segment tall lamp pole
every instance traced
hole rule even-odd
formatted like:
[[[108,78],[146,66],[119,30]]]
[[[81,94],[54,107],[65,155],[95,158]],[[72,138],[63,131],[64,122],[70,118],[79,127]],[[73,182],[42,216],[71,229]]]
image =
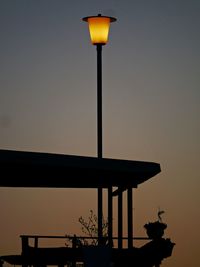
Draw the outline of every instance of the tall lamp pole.
[[[91,41],[94,46],[95,44],[97,51],[97,152],[98,158],[102,158],[103,156],[102,137],[102,46],[106,44],[108,41],[108,37],[110,25],[110,23],[116,21],[116,18],[104,16],[101,16],[101,14],[98,14],[98,16],[93,16],[85,17],[84,16],[83,21],[88,22],[89,29]],[[103,236],[102,226],[103,204],[103,192],[102,187],[98,187],[98,240],[100,244]]]

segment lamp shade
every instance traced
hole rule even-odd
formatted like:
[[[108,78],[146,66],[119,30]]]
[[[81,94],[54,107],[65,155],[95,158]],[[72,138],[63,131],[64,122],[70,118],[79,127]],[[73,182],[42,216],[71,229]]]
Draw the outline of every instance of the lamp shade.
[[[105,45],[108,41],[108,37],[109,33],[110,23],[116,21],[116,19],[112,17],[102,16],[100,14],[97,16],[92,16],[83,18],[83,22],[84,21],[88,22],[89,29],[91,41],[93,45],[102,44],[100,45]]]

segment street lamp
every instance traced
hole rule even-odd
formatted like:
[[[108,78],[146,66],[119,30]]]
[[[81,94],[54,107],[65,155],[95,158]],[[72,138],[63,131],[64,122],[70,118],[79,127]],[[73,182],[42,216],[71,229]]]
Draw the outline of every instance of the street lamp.
[[[108,37],[110,25],[110,23],[116,21],[116,18],[104,16],[101,16],[101,14],[98,14],[98,16],[94,16],[84,17],[83,20],[84,21],[88,22],[89,29],[91,41],[93,45],[105,45],[108,41]]]
[[[97,51],[97,141],[97,149],[98,153],[97,153],[99,158],[102,158],[102,46],[106,44],[108,41],[108,37],[110,25],[110,23],[116,21],[116,18],[104,16],[101,16],[101,14],[97,15],[99,16],[94,16],[84,17],[83,20],[84,21],[88,22],[89,29],[91,41],[93,45],[96,45]]]
[[[102,145],[102,46],[106,44],[108,41],[108,37],[109,33],[110,23],[116,21],[116,18],[113,17],[103,16],[99,13],[98,16],[94,16],[84,17],[83,20],[84,21],[88,23],[91,41],[93,45],[96,45],[97,53],[97,150],[98,158],[102,158],[103,154]],[[101,242],[103,236],[102,235],[102,213],[103,215],[102,208],[102,189],[100,186],[98,189],[98,234],[99,242]]]

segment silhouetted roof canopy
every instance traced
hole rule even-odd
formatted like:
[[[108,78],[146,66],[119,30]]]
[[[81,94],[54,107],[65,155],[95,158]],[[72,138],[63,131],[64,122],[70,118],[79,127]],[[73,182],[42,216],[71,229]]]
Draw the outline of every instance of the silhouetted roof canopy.
[[[160,166],[158,163],[139,161],[122,160],[118,159],[103,158],[79,156],[59,154],[35,152],[8,150],[0,150],[0,170],[1,174],[0,183],[0,187],[28,187],[61,188],[99,188],[97,187],[107,188],[110,186],[126,188],[130,186],[134,188],[135,187],[156,175],[160,172]]]

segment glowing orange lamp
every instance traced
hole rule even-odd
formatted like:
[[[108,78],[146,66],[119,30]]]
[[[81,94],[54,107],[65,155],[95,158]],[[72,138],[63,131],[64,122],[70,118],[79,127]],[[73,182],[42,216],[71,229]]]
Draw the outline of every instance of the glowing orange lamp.
[[[108,41],[108,37],[110,25],[110,23],[116,21],[116,18],[104,16],[100,16],[102,15],[100,14],[97,16],[92,16],[83,18],[83,22],[84,21],[88,22],[89,29],[91,41],[93,45],[99,45],[97,44],[105,45]]]

